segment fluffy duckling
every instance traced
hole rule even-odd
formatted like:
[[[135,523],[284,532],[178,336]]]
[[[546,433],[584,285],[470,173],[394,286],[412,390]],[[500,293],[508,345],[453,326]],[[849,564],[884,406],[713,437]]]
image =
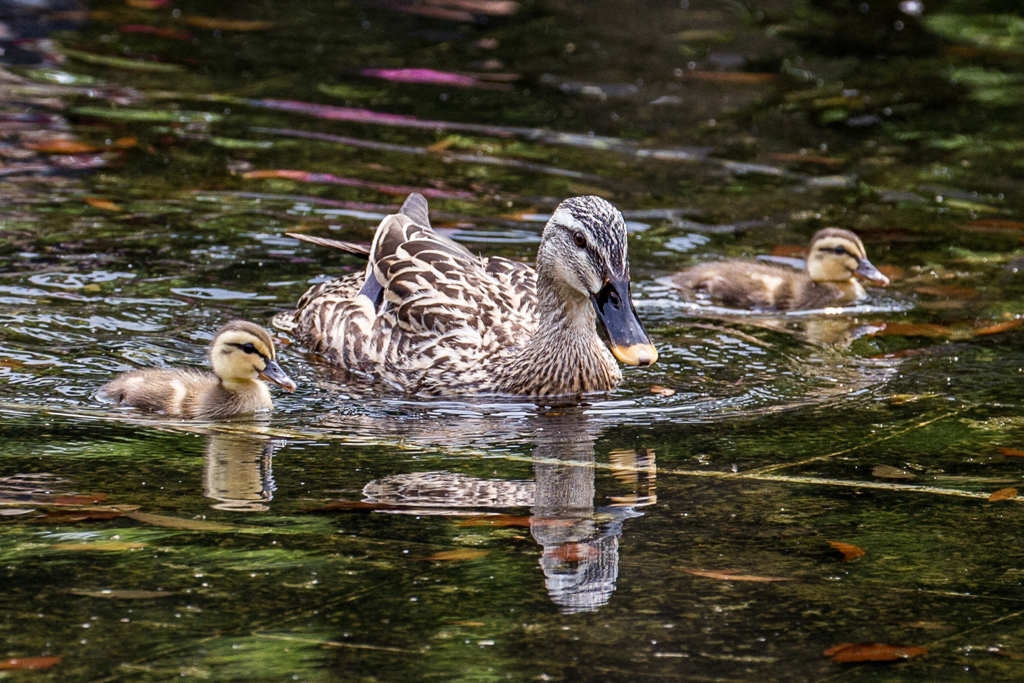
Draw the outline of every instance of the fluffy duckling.
[[[777,264],[749,261],[728,261],[704,263],[671,277],[672,284],[684,290],[705,296],[730,307],[769,310],[792,310],[813,309],[850,304],[866,297],[865,289],[856,278],[863,279],[884,287],[890,282],[867,258],[861,240],[852,232],[836,228],[825,228],[814,235],[809,246],[805,272]]]
[[[124,374],[102,387],[101,392],[118,403],[177,418],[215,420],[273,407],[268,387],[261,379],[272,382],[291,392],[297,387],[274,359],[274,347],[270,335],[262,328],[250,322],[235,319],[219,330],[210,348],[209,356],[215,374],[189,369],[139,369]]]

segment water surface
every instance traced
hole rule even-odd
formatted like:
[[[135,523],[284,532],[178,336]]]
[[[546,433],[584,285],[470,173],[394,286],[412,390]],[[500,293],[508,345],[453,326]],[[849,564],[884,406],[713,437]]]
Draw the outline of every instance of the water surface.
[[[698,0],[221,3],[115,1],[3,7],[0,170],[0,678],[70,681],[259,680],[636,681],[1013,680],[1024,656],[1021,506],[989,496],[1021,484],[1024,260],[1023,129],[1018,112],[1024,92],[1024,18],[1014,2],[946,0],[894,3],[775,0],[746,5]],[[178,422],[105,405],[95,391],[117,373],[141,366],[200,366],[215,329],[236,316],[267,324],[315,282],[362,268],[358,260],[286,238],[291,230],[363,242],[411,190],[428,196],[436,227],[476,251],[532,261],[546,217],[563,197],[597,193],[621,207],[628,221],[635,304],[662,356],[654,368],[628,369],[620,389],[568,406],[497,398],[433,400],[345,382],[282,334],[278,358],[300,390],[276,396],[273,414],[212,424]],[[893,284],[854,308],[787,315],[749,314],[689,303],[663,283],[671,273],[711,257],[796,257],[814,231],[833,225],[856,231]],[[927,655],[890,663],[834,664],[822,652],[843,642],[927,647]],[[839,543],[864,551],[846,560]]]

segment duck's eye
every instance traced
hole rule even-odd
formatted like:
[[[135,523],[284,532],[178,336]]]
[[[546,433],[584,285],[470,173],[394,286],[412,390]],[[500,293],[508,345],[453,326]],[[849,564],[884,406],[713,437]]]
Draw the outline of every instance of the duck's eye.
[[[254,354],[258,352],[252,343],[245,343],[241,348],[245,353],[250,354]]]
[[[587,242],[585,233],[578,231],[574,235],[574,240],[576,245],[580,248],[586,247]]]
[[[842,245],[835,247],[834,252],[838,255],[844,255],[848,253],[844,246],[840,246]]]

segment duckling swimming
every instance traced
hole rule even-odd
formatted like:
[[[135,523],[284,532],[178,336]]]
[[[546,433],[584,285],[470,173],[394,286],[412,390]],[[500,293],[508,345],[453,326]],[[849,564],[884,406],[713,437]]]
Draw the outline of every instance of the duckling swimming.
[[[235,319],[219,330],[210,348],[210,360],[215,374],[189,369],[140,369],[125,373],[101,388],[101,393],[121,404],[177,418],[215,420],[274,407],[268,388],[261,379],[272,382],[291,392],[297,387],[274,359],[274,347],[271,337],[263,328],[250,322]]]
[[[615,358],[628,365],[650,366],[659,357],[639,320],[631,299],[625,222],[617,209],[599,197],[578,197],[562,201],[543,230],[536,268],[500,257],[481,258],[430,228],[426,199],[412,193],[398,214],[383,219],[369,250],[346,243],[297,235],[292,237],[341,249],[370,259],[361,283],[339,278],[313,286],[300,300],[295,310],[275,315],[274,325],[295,335],[313,352],[354,373],[385,381],[406,392],[439,395],[475,393],[558,396],[607,391],[618,385],[622,375]],[[610,353],[594,327],[600,318],[611,342]]]
[[[671,278],[672,284],[684,290],[706,296],[729,307],[768,310],[792,310],[813,309],[850,304],[865,298],[867,292],[856,278],[861,278],[883,287],[889,284],[889,279],[867,260],[861,240],[852,232],[836,228],[825,228],[814,235],[809,246],[805,271],[799,271],[782,265],[750,261],[728,261],[704,263],[677,274]]]

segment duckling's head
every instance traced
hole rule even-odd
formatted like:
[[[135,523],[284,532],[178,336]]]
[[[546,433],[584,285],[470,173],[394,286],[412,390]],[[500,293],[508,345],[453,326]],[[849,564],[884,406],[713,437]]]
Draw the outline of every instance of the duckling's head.
[[[274,348],[271,336],[261,327],[248,321],[235,320],[228,323],[218,331],[210,350],[210,357],[214,372],[225,383],[231,383],[263,379],[278,385],[290,392],[295,390],[296,385],[284,372],[274,358]]]
[[[889,285],[889,279],[876,269],[866,257],[863,245],[858,237],[852,232],[836,228],[827,228],[817,232],[812,238],[808,251],[807,270],[811,279],[817,282],[844,282],[856,277],[867,280],[881,286]]]
[[[585,302],[589,298],[608,335],[613,354],[624,364],[645,366],[656,362],[658,354],[643,328],[631,300],[626,227],[622,214],[608,202],[596,196],[568,198],[559,204],[543,232],[537,260],[538,287],[552,287],[557,298],[564,302]]]

